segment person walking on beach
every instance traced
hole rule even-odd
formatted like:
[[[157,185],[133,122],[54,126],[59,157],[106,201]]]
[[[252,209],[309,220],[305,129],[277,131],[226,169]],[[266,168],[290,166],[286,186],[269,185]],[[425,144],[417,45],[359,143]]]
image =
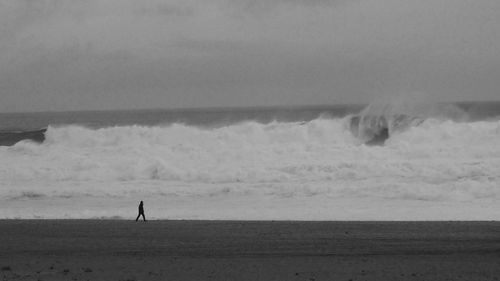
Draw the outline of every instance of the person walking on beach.
[[[140,203],[138,209],[139,214],[138,215],[136,219],[137,222],[139,218],[142,215],[144,221],[146,221],[146,220],[144,212],[143,201],[140,201]]]

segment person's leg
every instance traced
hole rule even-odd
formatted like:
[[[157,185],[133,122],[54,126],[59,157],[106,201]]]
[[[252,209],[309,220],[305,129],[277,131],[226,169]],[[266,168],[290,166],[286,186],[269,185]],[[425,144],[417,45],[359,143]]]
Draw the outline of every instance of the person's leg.
[[[143,220],[146,221],[145,215],[146,214],[142,213]]]
[[[141,215],[142,214],[138,214],[137,218],[136,219],[137,222],[138,220]]]

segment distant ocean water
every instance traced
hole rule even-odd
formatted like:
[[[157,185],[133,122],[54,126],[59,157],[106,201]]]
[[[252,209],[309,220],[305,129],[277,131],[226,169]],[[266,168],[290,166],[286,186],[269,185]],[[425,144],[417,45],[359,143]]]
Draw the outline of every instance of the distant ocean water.
[[[0,113],[0,218],[123,218],[134,217],[136,200],[145,200],[147,213],[153,218],[257,219],[500,219],[500,160],[500,101],[444,104],[386,104],[301,107],[251,108],[34,113]],[[370,146],[352,129],[351,116],[384,116],[384,124],[389,124],[390,135],[384,145]],[[375,119],[371,119],[362,130],[371,131]]]
[[[349,114],[358,112],[365,106],[361,105],[341,105],[337,106],[278,107],[223,108],[206,108],[161,110],[161,109],[103,111],[57,112],[11,113],[0,113],[0,131],[19,131],[34,130],[51,126],[77,125],[95,129],[105,127],[135,125],[144,126],[153,126],[175,124],[181,124],[200,127],[213,127],[229,125],[246,121],[254,121],[260,123],[268,123],[273,121],[282,122],[289,122],[310,121],[326,114],[331,117],[343,117]]]

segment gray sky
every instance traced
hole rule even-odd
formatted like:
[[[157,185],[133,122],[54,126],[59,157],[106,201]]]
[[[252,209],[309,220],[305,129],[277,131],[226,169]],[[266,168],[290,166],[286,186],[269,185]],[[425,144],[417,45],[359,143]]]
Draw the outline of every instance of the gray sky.
[[[467,100],[500,100],[500,0],[295,0],[100,0],[0,0],[0,112],[17,111],[196,107],[325,104],[370,102],[383,96],[420,92],[433,99],[450,101]]]

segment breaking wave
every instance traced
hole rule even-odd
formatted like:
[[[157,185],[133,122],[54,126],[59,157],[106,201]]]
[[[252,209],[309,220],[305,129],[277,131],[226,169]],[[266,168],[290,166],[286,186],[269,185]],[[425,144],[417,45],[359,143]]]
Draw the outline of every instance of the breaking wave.
[[[24,140],[10,147],[0,147],[0,178],[4,180],[93,181],[119,181],[152,180],[197,183],[242,183],[321,181],[353,181],[372,178],[399,177],[404,180],[419,178],[423,181],[436,182],[451,181],[466,177],[490,181],[499,179],[500,173],[497,168],[500,163],[500,121],[459,122],[451,120],[427,119],[419,121],[418,126],[412,126],[400,131],[394,131],[383,147],[369,147],[351,133],[349,126],[349,117],[336,119],[321,118],[308,122],[302,122],[262,124],[250,121],[218,128],[201,128],[179,124],[164,126],[126,126],[91,129],[78,126],[48,127],[43,144]]]
[[[0,146],[9,146],[13,145],[18,142],[24,140],[29,140],[40,143],[44,141],[45,139],[45,135],[46,129],[40,129],[38,130],[32,130],[24,131],[20,130],[10,131],[0,131]]]
[[[428,119],[447,120],[451,120],[457,122],[468,122],[470,118],[468,113],[457,105],[451,104],[428,103],[402,100],[396,100],[389,102],[375,102],[369,105],[359,113],[349,118],[349,126],[352,134],[363,142],[370,145],[382,145],[392,135],[402,132],[412,127],[417,126]]]

